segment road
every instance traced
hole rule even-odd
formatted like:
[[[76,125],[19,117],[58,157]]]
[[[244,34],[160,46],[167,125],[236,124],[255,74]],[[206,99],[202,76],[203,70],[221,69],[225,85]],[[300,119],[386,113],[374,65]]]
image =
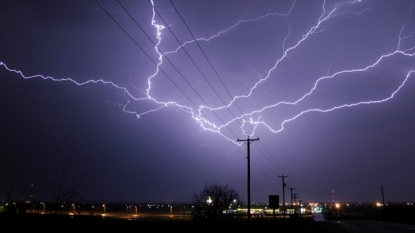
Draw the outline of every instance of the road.
[[[415,225],[402,224],[398,223],[384,222],[374,221],[352,220],[346,220],[342,221],[334,221],[344,228],[347,232],[354,233],[411,233],[415,232]]]

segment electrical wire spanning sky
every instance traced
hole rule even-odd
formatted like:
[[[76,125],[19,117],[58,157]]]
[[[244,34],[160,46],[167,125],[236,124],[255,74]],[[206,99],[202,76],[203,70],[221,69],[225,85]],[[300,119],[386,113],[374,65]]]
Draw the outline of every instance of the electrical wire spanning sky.
[[[393,83],[389,83],[381,90],[357,90],[361,86],[366,86],[369,81],[378,85],[384,81],[379,73],[394,57],[401,57],[410,64],[414,60],[415,48],[413,28],[404,24],[395,31],[395,43],[390,45],[387,51],[383,48],[360,64],[349,67],[341,67],[341,59],[337,59],[349,45],[338,42],[338,50],[333,50],[330,45],[322,47],[326,53],[331,53],[331,57],[326,57],[326,71],[322,70],[320,76],[304,76],[309,88],[297,93],[293,84],[284,84],[291,78],[283,71],[284,63],[291,62],[295,55],[312,46],[313,40],[322,34],[329,34],[333,27],[345,21],[352,21],[370,14],[371,8],[357,8],[361,1],[323,2],[319,13],[307,30],[296,36],[291,34],[295,23],[288,20],[291,11],[295,11],[296,0],[288,7],[277,12],[249,17],[245,15],[234,24],[208,37],[195,38],[192,32],[173,4],[178,20],[186,26],[188,37],[195,39],[180,41],[172,30],[168,31],[166,23],[158,12],[156,4],[152,1],[152,15],[151,24],[154,28],[153,35],[147,35],[154,44],[155,60],[133,39],[138,48],[155,64],[154,73],[147,77],[147,86],[141,89],[146,90],[138,93],[136,88],[131,89],[126,86],[102,79],[92,79],[81,82],[71,78],[61,78],[42,75],[25,76],[22,71],[10,68],[2,61],[0,65],[9,71],[17,73],[26,79],[35,78],[49,79],[55,81],[71,82],[79,86],[100,83],[111,86],[118,92],[122,92],[126,101],[120,104],[126,113],[134,114],[139,118],[166,107],[178,108],[189,114],[201,128],[221,135],[226,139],[235,143],[235,135],[255,135],[257,127],[264,127],[274,134],[283,131],[285,123],[293,121],[306,113],[315,112],[325,113],[344,108],[384,102],[394,97],[415,72],[414,66],[392,68],[403,72],[392,77]],[[229,88],[240,88],[238,84],[225,85],[226,77],[218,73],[201,46],[206,43],[211,43],[247,24],[260,23],[270,18],[277,21],[287,21],[285,31],[282,31],[281,41],[275,41],[275,47],[269,49],[275,53],[274,58],[267,60],[267,66],[263,67],[264,72],[259,75],[250,75],[250,86],[244,85],[244,90],[230,93]],[[199,74],[186,75],[186,70],[180,69],[169,57],[184,52],[195,66],[187,68],[199,70]],[[159,88],[158,82],[169,82],[176,87],[172,98],[156,93]],[[203,72],[188,51],[192,45],[194,50],[200,49],[197,59],[201,59],[207,71]],[[132,102],[139,105],[148,101],[153,105],[147,110],[131,108]],[[175,40],[163,36],[170,32],[179,44],[173,51],[170,46],[163,47]],[[346,82],[347,88],[342,87],[342,96],[338,97],[336,82]],[[353,95],[355,90],[360,98],[346,98],[347,92]],[[279,93],[291,90],[294,94],[278,97]],[[209,91],[211,96],[207,96],[198,86],[202,86]],[[271,30],[271,26],[265,26],[261,29],[266,32]],[[189,86],[177,85],[181,80]],[[274,88],[264,91],[265,86]],[[130,14],[126,11],[117,14]],[[318,56],[319,50],[315,50],[315,55]],[[266,99],[266,101],[256,101],[258,99]],[[108,13],[110,12],[98,2]],[[327,96],[325,101],[321,96]],[[321,101],[327,102],[321,105]],[[309,63],[313,62],[310,57]]]
[[[64,98],[68,112],[80,112],[79,107],[105,109],[89,115],[91,125],[111,119],[114,128],[139,127],[140,138],[146,137],[143,132],[155,131],[169,138],[173,135],[179,139],[195,137],[193,144],[206,149],[209,158],[228,158],[233,154],[245,153],[244,144],[237,138],[259,137],[261,141],[255,142],[253,164],[273,183],[280,182],[280,173],[296,173],[301,166],[294,165],[294,156],[309,163],[321,154],[333,154],[333,148],[349,134],[353,125],[361,130],[378,127],[382,121],[373,116],[385,116],[381,112],[369,114],[372,109],[378,107],[389,113],[401,105],[403,96],[414,89],[415,65],[415,4],[414,0],[394,1],[349,0],[345,1],[225,1],[217,2],[173,0],[167,1],[86,1],[53,3],[38,8],[27,1],[2,3],[3,13],[1,26],[5,36],[0,42],[2,49],[0,58],[1,82],[8,83],[3,90],[4,106],[24,101],[19,99],[26,93],[18,90],[20,86],[37,88],[28,92],[44,103]],[[366,154],[374,147],[350,146],[354,148],[343,152],[351,157]],[[133,137],[119,132],[107,137],[121,139],[125,144],[134,143]],[[353,124],[360,112],[366,121]],[[114,120],[117,111],[124,113],[123,120]],[[298,186],[302,172],[297,176],[290,174]],[[325,191],[329,193],[336,182],[332,180]],[[336,135],[321,141],[314,141],[328,134]],[[9,137],[8,129],[3,129],[2,138]],[[42,119],[41,113],[33,113],[35,119]],[[393,132],[404,137],[405,132],[397,130]],[[263,192],[269,194],[279,189],[275,188]],[[366,141],[377,141],[375,134]],[[279,156],[276,163],[275,152],[289,157]],[[401,122],[414,122],[408,117]],[[243,187],[243,179],[235,186]],[[255,188],[261,189],[262,179]],[[73,106],[78,106],[78,110],[70,110]],[[77,123],[67,123],[75,128]],[[130,126],[114,126],[126,123]],[[157,146],[156,141],[147,144]],[[235,183],[236,177],[228,180]],[[281,170],[281,164],[288,169]],[[311,186],[304,190],[314,190]]]

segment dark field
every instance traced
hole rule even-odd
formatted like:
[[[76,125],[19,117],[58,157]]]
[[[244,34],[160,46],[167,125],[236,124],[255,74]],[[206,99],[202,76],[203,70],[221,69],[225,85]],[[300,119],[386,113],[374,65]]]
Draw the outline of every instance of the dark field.
[[[209,220],[202,220],[196,221],[190,220],[166,219],[162,220],[158,219],[137,219],[135,220],[103,218],[96,216],[71,216],[24,214],[25,215],[13,214],[0,214],[0,223],[3,229],[13,229],[13,231],[24,230],[60,231],[93,229],[95,231],[100,230],[121,232],[123,230],[150,231],[154,232],[167,230],[174,232],[201,232],[218,231],[223,232],[227,231],[232,232],[266,232],[270,231],[285,232],[344,232],[335,222],[314,222],[311,217],[306,217],[293,220],[291,219],[280,219],[274,220],[271,218],[259,218],[253,219],[248,223],[245,219]]]
[[[154,209],[142,208],[137,211],[125,209],[121,210],[109,205],[106,213],[100,210],[95,210],[95,212],[79,212],[67,211],[60,214],[55,214],[51,211],[33,210],[27,211],[23,214],[2,212],[0,214],[0,224],[2,229],[12,229],[13,231],[26,230],[39,230],[45,232],[94,230],[94,232],[101,231],[106,232],[111,231],[120,232],[126,230],[132,230],[142,232],[159,232],[163,231],[176,232],[284,232],[318,232],[320,233],[331,232],[343,233],[348,232],[336,222],[344,220],[364,220],[415,224],[415,210],[413,206],[393,205],[381,209],[377,208],[371,209],[367,207],[355,209],[345,207],[342,212],[333,212],[326,211],[324,215],[328,221],[319,222],[314,220],[310,214],[297,216],[286,216],[285,219],[280,216],[274,219],[272,216],[254,217],[248,223],[246,216],[223,218],[215,220],[202,218],[198,219],[192,219],[190,212],[183,211],[178,207],[176,213],[169,208]]]

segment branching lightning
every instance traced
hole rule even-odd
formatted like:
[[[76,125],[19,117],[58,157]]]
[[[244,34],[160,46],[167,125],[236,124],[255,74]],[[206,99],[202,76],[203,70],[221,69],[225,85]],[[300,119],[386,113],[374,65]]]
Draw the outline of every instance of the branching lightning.
[[[321,85],[328,81],[364,73],[371,72],[375,69],[382,66],[385,61],[397,56],[410,60],[414,65],[415,47],[414,32],[405,34],[403,25],[396,39],[396,48],[392,51],[383,54],[376,59],[354,68],[339,70],[321,77],[314,78],[315,82],[308,90],[294,100],[288,101],[273,100],[272,104],[254,106],[255,109],[235,114],[235,110],[230,118],[221,118],[214,120],[207,116],[233,108],[241,101],[251,98],[258,92],[259,87],[276,78],[273,74],[280,68],[282,63],[288,59],[311,39],[318,34],[322,33],[339,20],[343,20],[347,17],[340,11],[349,5],[360,4],[361,0],[347,1],[336,5],[331,9],[327,9],[325,0],[321,7],[321,13],[312,26],[298,39],[293,43],[287,43],[292,36],[289,29],[280,48],[282,52],[265,74],[258,77],[257,81],[244,93],[232,96],[226,104],[212,105],[205,104],[196,106],[186,105],[174,100],[167,101],[161,100],[153,95],[155,88],[152,83],[156,79],[161,78],[160,74],[165,72],[163,67],[166,62],[166,57],[177,53],[189,46],[199,42],[207,43],[218,40],[223,36],[242,25],[257,22],[269,17],[277,17],[284,18],[290,15],[295,8],[297,2],[293,1],[292,6],[284,13],[269,13],[249,19],[242,19],[226,29],[222,30],[207,38],[197,38],[183,42],[173,50],[164,52],[159,48],[163,41],[163,33],[166,27],[158,21],[157,12],[157,4],[151,0],[152,12],[151,26],[155,29],[155,40],[154,51],[157,55],[157,59],[154,73],[147,78],[147,85],[144,97],[136,97],[136,93],[111,81],[100,79],[79,82],[70,78],[56,78],[39,74],[30,76],[24,75],[23,72],[9,67],[4,62],[0,61],[0,65],[9,72],[13,72],[25,79],[41,79],[59,82],[68,82],[81,86],[99,83],[112,87],[115,91],[124,93],[126,102],[122,104],[124,112],[134,115],[138,118],[154,113],[166,107],[172,107],[180,109],[189,114],[199,126],[203,130],[221,135],[225,139],[237,145],[243,145],[236,141],[235,134],[240,136],[245,135],[254,136],[259,128],[266,129],[272,133],[279,133],[283,131],[286,124],[293,121],[306,114],[312,112],[325,113],[344,108],[381,103],[392,99],[405,85],[409,79],[415,75],[415,66],[404,71],[405,76],[396,78],[400,80],[400,84],[386,96],[339,104],[330,107],[304,108],[304,101],[316,93]],[[284,106],[298,106],[302,104],[302,109],[278,122],[264,120],[262,113]],[[155,107],[150,110],[140,111],[130,110],[129,105],[133,102],[141,101],[151,101]],[[236,124],[232,129],[239,128],[239,132],[232,134],[224,132]],[[362,14],[366,9],[353,14]]]

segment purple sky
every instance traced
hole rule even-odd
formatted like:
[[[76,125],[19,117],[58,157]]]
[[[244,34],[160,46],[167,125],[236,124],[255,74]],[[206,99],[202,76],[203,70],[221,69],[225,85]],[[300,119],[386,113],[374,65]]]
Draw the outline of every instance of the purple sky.
[[[381,201],[381,185],[384,189],[385,201],[415,201],[415,133],[415,0],[309,1],[214,1],[192,0],[153,1],[153,6],[148,1],[108,0],[50,1],[41,2],[8,0],[0,2],[0,110],[0,198],[5,200],[8,187],[14,183],[12,199],[20,199],[28,183],[34,183],[33,191],[39,201],[51,199],[52,195],[47,182],[48,178],[54,187],[65,169],[65,186],[82,183],[78,191],[86,200],[105,202],[115,201],[126,202],[147,201],[186,202],[207,183],[229,184],[247,201],[247,146],[237,139],[260,138],[251,143],[251,202],[267,202],[269,195],[282,195],[282,175],[288,176],[285,181],[302,202],[359,201]],[[286,201],[290,193],[286,189]]]

